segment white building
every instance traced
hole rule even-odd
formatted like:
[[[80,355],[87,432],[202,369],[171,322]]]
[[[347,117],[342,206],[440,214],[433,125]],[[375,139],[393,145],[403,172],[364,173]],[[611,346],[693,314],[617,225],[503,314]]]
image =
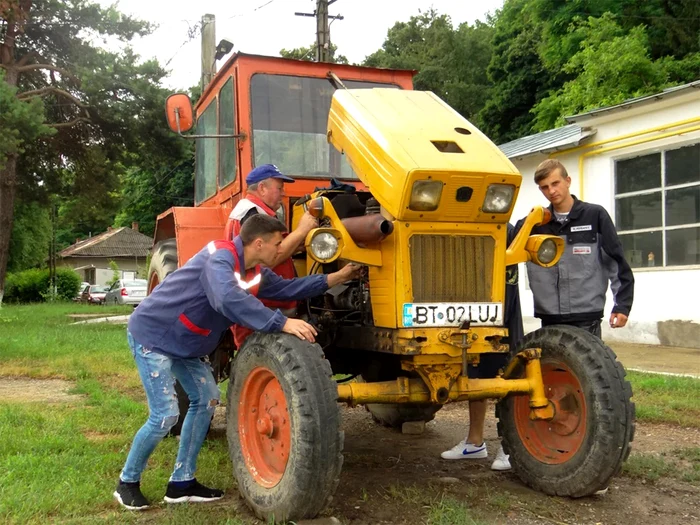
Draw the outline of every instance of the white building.
[[[675,345],[700,348],[700,80],[672,88],[657,94],[629,100],[615,106],[601,108],[568,118],[567,126],[516,140],[499,146],[524,176],[512,218],[513,222],[526,215],[534,204],[548,205],[533,180],[535,168],[543,159],[555,157],[565,165],[572,179],[571,192],[583,200],[602,205],[608,210],[616,226],[635,277],[635,297],[628,327],[614,330],[605,327],[613,302],[609,292],[603,338],[643,343]],[[524,316],[533,316],[533,302],[523,267],[521,271],[521,298]],[[527,321],[526,329],[538,326]]]

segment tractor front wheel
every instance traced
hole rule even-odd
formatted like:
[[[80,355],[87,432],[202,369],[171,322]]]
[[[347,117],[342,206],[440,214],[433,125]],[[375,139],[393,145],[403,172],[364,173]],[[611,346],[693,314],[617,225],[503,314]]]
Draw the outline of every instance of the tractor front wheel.
[[[635,414],[631,386],[625,379],[625,372],[612,350],[599,339],[584,330],[567,326],[549,326],[528,334],[519,349],[540,348],[542,353],[541,364],[545,393],[556,412],[552,420],[530,420],[529,395],[511,395],[498,404],[498,430],[515,472],[526,485],[551,495],[578,497],[587,496],[607,487],[612,477],[618,473],[629,454],[635,426]]]
[[[232,366],[228,392],[227,415],[227,434],[233,469],[240,493],[257,516],[266,521],[282,522],[315,517],[329,502],[338,484],[342,463],[343,434],[340,430],[340,417],[337,401],[337,389],[330,366],[319,345],[306,342],[287,334],[256,334],[248,338],[237,355]]]

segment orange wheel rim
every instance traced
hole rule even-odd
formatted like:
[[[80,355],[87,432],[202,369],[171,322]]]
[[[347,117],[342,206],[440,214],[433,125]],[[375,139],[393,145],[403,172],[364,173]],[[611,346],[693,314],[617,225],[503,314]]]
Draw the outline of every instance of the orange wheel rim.
[[[158,275],[154,272],[150,279],[150,280],[148,284],[148,293],[149,295],[160,282]]]
[[[239,401],[238,429],[242,452],[246,465],[253,479],[260,485],[267,488],[273,487],[279,483],[285,471],[290,451],[291,435],[288,408],[283,390],[275,375],[268,368],[258,367],[253,369],[245,380]]]
[[[545,394],[554,407],[555,415],[552,420],[530,420],[529,396],[517,396],[514,400],[514,413],[516,428],[522,442],[530,454],[539,461],[548,464],[561,464],[567,462],[579,451],[586,435],[587,425],[586,421],[587,413],[586,400],[579,380],[569,367],[561,363],[542,360],[541,365]]]

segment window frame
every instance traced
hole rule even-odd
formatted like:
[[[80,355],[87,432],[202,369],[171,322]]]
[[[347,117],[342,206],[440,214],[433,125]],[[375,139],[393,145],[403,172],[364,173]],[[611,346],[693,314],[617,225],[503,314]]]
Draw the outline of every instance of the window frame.
[[[219,105],[218,93],[200,114],[196,120],[195,129],[196,134],[201,135],[214,134],[219,128],[219,113],[218,109]],[[198,201],[197,188],[199,168],[201,156],[198,152],[199,144],[206,144],[202,141],[220,140],[209,138],[199,138],[195,140],[195,180],[194,197],[195,205],[199,205],[209,199],[215,196],[218,192],[219,162],[219,148],[217,142],[213,151],[215,155],[215,161],[214,188],[213,193],[202,196]],[[202,133],[199,127],[200,120],[204,118],[207,112],[214,107],[215,122],[214,129],[210,132],[206,132]],[[206,176],[205,178],[204,188],[206,193]]]
[[[290,73],[275,73],[260,71],[251,75],[248,81],[249,92],[253,93],[253,84],[255,76],[267,76],[272,77],[276,76],[303,79],[311,79],[329,82],[329,80],[325,77],[309,75],[297,75]],[[318,180],[325,180],[333,178],[346,182],[359,182],[359,177],[350,166],[354,177],[343,177],[339,174],[325,176],[307,174],[289,173],[289,175],[299,178]],[[251,94],[249,111],[250,113],[250,141],[251,163],[252,168],[256,168],[255,140],[254,136],[255,130],[255,123],[253,102],[253,98]],[[344,83],[366,83],[377,84],[377,87],[388,87],[403,90],[402,86],[395,82],[381,82],[363,79],[354,79],[340,78]],[[341,159],[345,157],[344,153],[337,152]],[[332,145],[328,144],[329,148],[334,149]]]
[[[238,139],[234,138],[225,139],[225,138],[218,139],[217,156],[217,185],[218,191],[236,182],[238,175]],[[236,102],[235,81],[233,73],[224,83],[216,97],[217,103],[217,133],[221,135],[226,133],[221,129],[222,123],[221,113],[222,107],[220,100],[221,93],[226,89],[226,85],[231,82],[231,92],[233,128],[231,133],[237,134],[237,113]],[[224,183],[222,176],[222,169],[224,165],[222,161],[222,150],[226,141],[232,141],[234,150],[233,177],[230,181]]]
[[[693,269],[700,268],[700,263],[681,265],[667,265],[667,232],[687,229],[700,228],[700,222],[687,223],[679,225],[667,226],[666,208],[667,192],[680,189],[700,187],[700,180],[679,184],[666,185],[666,152],[694,146],[700,147],[700,141],[696,138],[685,142],[668,144],[660,147],[623,156],[612,159],[612,176],[613,212],[616,219],[615,225],[619,237],[643,233],[661,232],[662,261],[660,266],[649,266],[633,267],[633,271],[655,271]],[[621,193],[617,194],[617,163],[637,157],[660,154],[659,186],[643,190]],[[619,200],[624,198],[655,194],[661,192],[661,225],[658,227],[642,228],[623,230],[617,220],[618,204]],[[698,169],[700,174],[700,165]]]

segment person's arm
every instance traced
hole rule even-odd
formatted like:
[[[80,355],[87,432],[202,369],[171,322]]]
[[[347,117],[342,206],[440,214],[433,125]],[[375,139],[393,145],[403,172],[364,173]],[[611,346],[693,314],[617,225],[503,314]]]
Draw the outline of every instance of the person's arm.
[[[355,278],[359,275],[360,266],[353,264],[348,264],[340,270],[329,275],[318,274],[292,279],[284,279],[267,268],[262,268],[262,281],[258,295],[262,298],[278,300],[300,300],[320,295],[333,286]]]
[[[266,307],[254,296],[241,289],[234,279],[234,266],[232,254],[226,250],[217,250],[204,265],[200,280],[212,308],[227,318],[233,323],[244,326],[256,331],[267,332],[281,332],[288,319],[278,311],[274,311]]]
[[[304,242],[306,237],[311,230],[317,227],[318,223],[317,219],[310,215],[307,210],[302,216],[296,229],[291,232],[285,237],[280,246],[280,253],[275,262],[274,266],[278,265],[293,255]]]
[[[617,281],[613,287],[614,303],[610,323],[612,327],[621,327],[625,325],[632,307],[634,291],[634,275],[624,256],[624,250],[618,236],[614,225],[608,213],[600,207],[599,218],[599,231],[601,235],[601,244],[604,251],[617,265],[616,273],[610,280]]]

